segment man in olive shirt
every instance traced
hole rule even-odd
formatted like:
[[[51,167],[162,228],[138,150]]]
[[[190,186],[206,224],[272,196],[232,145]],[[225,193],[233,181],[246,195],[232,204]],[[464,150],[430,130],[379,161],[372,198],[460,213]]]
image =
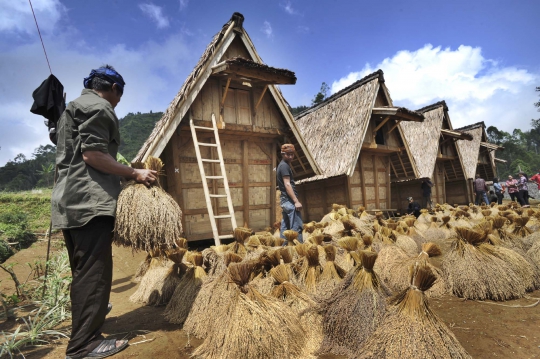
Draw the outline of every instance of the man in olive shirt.
[[[281,148],[282,160],[277,167],[276,172],[278,186],[281,193],[280,199],[280,203],[282,210],[282,219],[280,231],[280,236],[285,239],[284,245],[288,244],[283,234],[284,230],[294,230],[299,233],[298,240],[299,242],[303,242],[302,238],[303,222],[301,216],[302,205],[298,200],[298,195],[295,188],[295,184],[290,164],[294,158],[295,145],[289,144],[284,144]]]
[[[120,192],[120,176],[148,185],[156,180],[156,171],[134,169],[115,161],[120,142],[119,125],[114,109],[120,101],[125,84],[122,77],[111,66],[107,65],[91,72],[90,76],[84,79],[84,89],[80,97],[69,103],[59,121],[56,161],[58,176],[52,195],[52,218],[53,228],[62,230],[69,256],[72,275],[71,295],[72,307],[72,332],[66,351],[67,358],[82,358],[90,354],[101,357],[112,355],[127,346],[127,340],[105,340],[100,333],[106,316],[112,281],[112,237],[117,199]]]

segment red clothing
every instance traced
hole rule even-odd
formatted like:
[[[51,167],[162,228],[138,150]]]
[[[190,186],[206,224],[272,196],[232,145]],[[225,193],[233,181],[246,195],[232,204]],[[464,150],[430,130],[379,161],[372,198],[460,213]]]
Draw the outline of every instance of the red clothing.
[[[536,182],[539,190],[540,190],[540,173],[538,173],[534,175],[529,179],[532,181]]]

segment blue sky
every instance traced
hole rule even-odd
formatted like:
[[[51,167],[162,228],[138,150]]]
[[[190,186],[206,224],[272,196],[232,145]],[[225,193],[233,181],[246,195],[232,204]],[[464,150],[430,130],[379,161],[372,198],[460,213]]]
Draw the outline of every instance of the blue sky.
[[[540,86],[540,27],[537,17],[540,10],[540,1],[427,1],[283,1],[259,0],[243,1],[173,0],[169,1],[97,0],[87,1],[65,0],[32,0],[53,72],[65,86],[68,100],[76,98],[82,89],[82,80],[90,71],[103,63],[111,63],[124,77],[127,84],[124,96],[117,108],[119,118],[130,112],[164,111],[213,36],[236,10],[245,16],[244,25],[264,61],[269,65],[295,71],[299,82],[293,86],[282,86],[283,93],[292,106],[308,105],[324,80],[334,92],[380,67],[385,73],[385,80],[395,104],[415,109],[443,99],[447,101],[454,128],[482,120],[509,132],[515,128],[528,129],[531,118],[540,118],[532,104],[539,99],[534,87]],[[41,117],[29,113],[32,102],[31,93],[49,73],[27,0],[0,0],[0,140],[0,167],[19,153],[29,156],[38,145],[49,143]]]

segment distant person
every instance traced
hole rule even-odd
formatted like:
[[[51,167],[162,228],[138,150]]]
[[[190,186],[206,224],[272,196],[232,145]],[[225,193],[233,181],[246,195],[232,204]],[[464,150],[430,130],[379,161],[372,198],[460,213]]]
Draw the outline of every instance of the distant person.
[[[281,238],[285,239],[284,246],[288,243],[283,233],[286,230],[293,230],[299,233],[298,237],[298,241],[302,243],[303,241],[302,237],[303,223],[301,215],[302,205],[298,199],[298,194],[295,188],[295,183],[290,165],[295,155],[295,149],[293,144],[283,144],[281,150],[282,160],[277,167],[276,172],[278,186],[281,193],[280,198],[280,203],[282,210],[282,219],[280,231]]]
[[[426,178],[422,180],[421,188],[422,190],[422,208],[427,208],[431,209],[431,197],[432,187],[435,185],[431,182],[430,178]]]
[[[505,189],[499,182],[499,180],[496,176],[494,179],[493,177],[493,184],[494,192],[497,198],[497,202],[500,206],[502,203],[502,201]]]
[[[476,174],[476,178],[474,181],[474,187],[476,196],[475,203],[476,205],[480,205],[482,200],[484,201],[487,206],[490,203],[486,193],[487,191],[487,186],[485,180],[481,178],[480,174]]]
[[[492,203],[497,203],[498,199],[498,197],[496,196],[494,191],[492,190],[489,191],[489,196],[488,196],[491,204]]]
[[[514,179],[512,175],[508,175],[508,179],[506,182],[506,188],[508,189],[508,193],[511,198],[511,201],[516,201],[519,190],[518,187],[518,180]]]
[[[531,177],[530,180],[531,182],[535,182],[537,185],[539,192],[540,190],[540,169],[539,169],[536,174]]]
[[[72,281],[70,291],[72,319],[71,335],[66,350],[66,359],[95,357],[100,358],[111,356],[128,346],[128,340],[105,339],[101,334],[106,315],[110,309],[108,304],[111,288],[113,271],[112,248],[112,233],[114,228],[117,200],[121,189],[120,182],[121,176],[149,186],[156,180],[157,172],[145,169],[135,169],[116,162],[116,156],[120,142],[119,123],[114,110],[121,99],[125,84],[121,75],[111,66],[106,65],[91,72],[84,80],[84,89],[79,97],[70,102],[60,118],[58,125],[56,160],[58,178],[52,193],[51,204],[51,217],[53,228],[62,230],[69,258],[72,275]]]
[[[528,180],[524,172],[520,172],[519,174],[518,187],[518,200],[519,200],[522,207],[526,208],[530,207],[528,197]]]
[[[419,203],[414,201],[412,196],[407,198],[408,202],[408,207],[407,214],[412,215],[413,215],[417,218],[419,217],[420,213],[421,207]]]

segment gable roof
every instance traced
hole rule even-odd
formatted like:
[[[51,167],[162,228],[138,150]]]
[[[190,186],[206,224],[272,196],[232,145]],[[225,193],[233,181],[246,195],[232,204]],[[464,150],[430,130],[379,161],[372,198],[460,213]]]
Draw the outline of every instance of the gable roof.
[[[470,141],[458,141],[457,146],[462,157],[462,161],[465,172],[466,178],[473,179],[477,171],[478,159],[479,158],[480,144],[482,141],[484,133],[484,122],[479,122],[474,124],[462,127],[463,128],[456,129],[456,131],[468,133],[474,138]]]
[[[264,64],[243,26],[244,16],[239,13],[234,13],[232,17],[212,39],[200,58],[198,62],[179,90],[160,120],[156,124],[152,132],[140,149],[134,161],[143,161],[150,156],[158,157],[162,152],[199,92],[212,73],[212,68],[217,65],[227,49],[236,37],[240,39],[251,57],[252,61],[260,64]],[[268,85],[268,91],[277,105],[304,153],[306,158],[316,174],[320,173],[319,169],[300,134],[293,117],[288,108],[287,103],[278,87],[274,85]]]

